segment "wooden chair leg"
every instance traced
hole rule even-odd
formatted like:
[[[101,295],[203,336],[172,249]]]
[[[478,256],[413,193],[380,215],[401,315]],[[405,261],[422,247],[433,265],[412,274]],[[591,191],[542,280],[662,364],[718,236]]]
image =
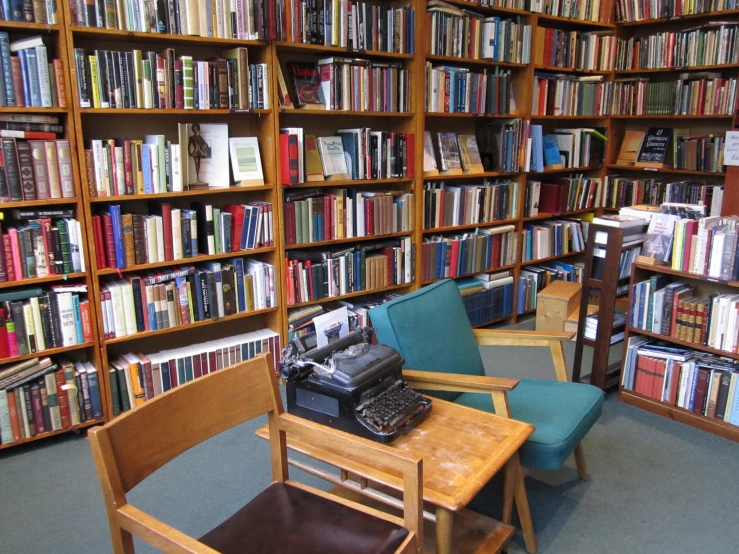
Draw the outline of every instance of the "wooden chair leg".
[[[436,511],[436,550],[437,554],[451,554],[452,550],[452,540],[454,520],[454,512],[441,507],[438,507]]]
[[[583,448],[582,444],[579,444],[574,451],[575,458],[578,474],[580,479],[584,481],[588,479],[588,474],[584,454]]]
[[[557,380],[561,382],[569,382],[567,370],[563,346],[561,341],[550,341],[550,350],[552,357]]]
[[[116,554],[135,554],[133,539],[133,535],[127,531],[113,523],[111,523],[111,538],[113,545],[113,552]]]
[[[516,452],[509,463],[513,463],[514,470],[516,474],[514,495],[526,549],[529,554],[533,554],[537,552],[537,545],[528,501],[524,481],[524,474],[520,465],[518,453]]]

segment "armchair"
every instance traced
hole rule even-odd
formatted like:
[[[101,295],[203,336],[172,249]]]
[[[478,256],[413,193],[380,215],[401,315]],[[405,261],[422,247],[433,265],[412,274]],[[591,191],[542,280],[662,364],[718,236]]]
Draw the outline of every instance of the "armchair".
[[[93,457],[101,484],[110,526],[114,553],[129,554],[134,552],[132,536],[136,535],[162,551],[210,554],[251,552],[270,553],[294,552],[319,553],[419,553],[423,547],[422,461],[382,445],[310,422],[284,413],[269,357],[261,355],[254,359],[203,377],[174,389],[91,431],[89,435]],[[267,413],[273,483],[239,511],[199,539],[195,539],[139,510],[127,502],[126,493],[152,473],[188,449],[230,428]],[[340,463],[351,471],[381,465],[394,472],[393,479],[403,478],[403,517],[399,518],[293,481],[289,479],[286,446],[286,433],[318,446],[333,445],[361,456],[362,463],[342,458]],[[377,470],[375,474],[380,482],[387,473]]]

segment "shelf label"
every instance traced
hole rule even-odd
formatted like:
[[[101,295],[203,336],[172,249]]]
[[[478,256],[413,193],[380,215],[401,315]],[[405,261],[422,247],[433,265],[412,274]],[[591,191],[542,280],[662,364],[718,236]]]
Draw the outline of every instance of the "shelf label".
[[[728,166],[739,166],[739,131],[727,131],[726,134],[724,150],[724,164]]]

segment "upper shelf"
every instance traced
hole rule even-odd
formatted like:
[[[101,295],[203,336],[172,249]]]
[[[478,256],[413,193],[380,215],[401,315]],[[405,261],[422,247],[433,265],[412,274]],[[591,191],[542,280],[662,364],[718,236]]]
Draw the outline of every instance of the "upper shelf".
[[[267,41],[244,40],[230,38],[208,37],[174,34],[141,32],[113,29],[98,28],[94,27],[70,26],[73,36],[101,39],[157,42],[168,43],[177,42],[185,44],[229,46],[263,47],[268,45]]]
[[[690,22],[703,19],[711,19],[735,16],[739,16],[739,9],[714,11],[704,13],[685,15],[685,16],[670,18],[648,19],[630,22],[618,22],[616,26],[625,27],[634,27],[660,25],[671,24],[677,24],[685,22]]]
[[[274,43],[278,51],[320,54],[341,54],[346,56],[359,57],[364,56],[379,57],[400,60],[410,60],[414,58],[414,54],[400,53],[396,53],[374,50],[356,50],[345,47],[335,46],[328,46],[316,44],[302,43],[297,43],[285,41],[275,41]]]

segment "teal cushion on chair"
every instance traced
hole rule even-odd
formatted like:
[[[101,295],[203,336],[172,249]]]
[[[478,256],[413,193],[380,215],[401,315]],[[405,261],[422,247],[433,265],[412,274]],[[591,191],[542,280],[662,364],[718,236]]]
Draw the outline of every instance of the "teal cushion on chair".
[[[397,350],[405,359],[404,368],[409,369],[471,375],[484,375],[484,368],[477,344],[458,288],[452,280],[444,280],[374,308],[370,312],[370,317],[379,342]],[[434,393],[434,395],[449,400],[459,397],[458,393]]]
[[[551,470],[558,470],[602,414],[603,392],[594,386],[584,384],[526,379],[520,379],[518,386],[508,394],[511,417],[535,425],[535,431],[520,450],[521,462],[523,466]],[[487,394],[465,393],[456,398],[455,403],[490,412],[494,412],[491,395]]]

